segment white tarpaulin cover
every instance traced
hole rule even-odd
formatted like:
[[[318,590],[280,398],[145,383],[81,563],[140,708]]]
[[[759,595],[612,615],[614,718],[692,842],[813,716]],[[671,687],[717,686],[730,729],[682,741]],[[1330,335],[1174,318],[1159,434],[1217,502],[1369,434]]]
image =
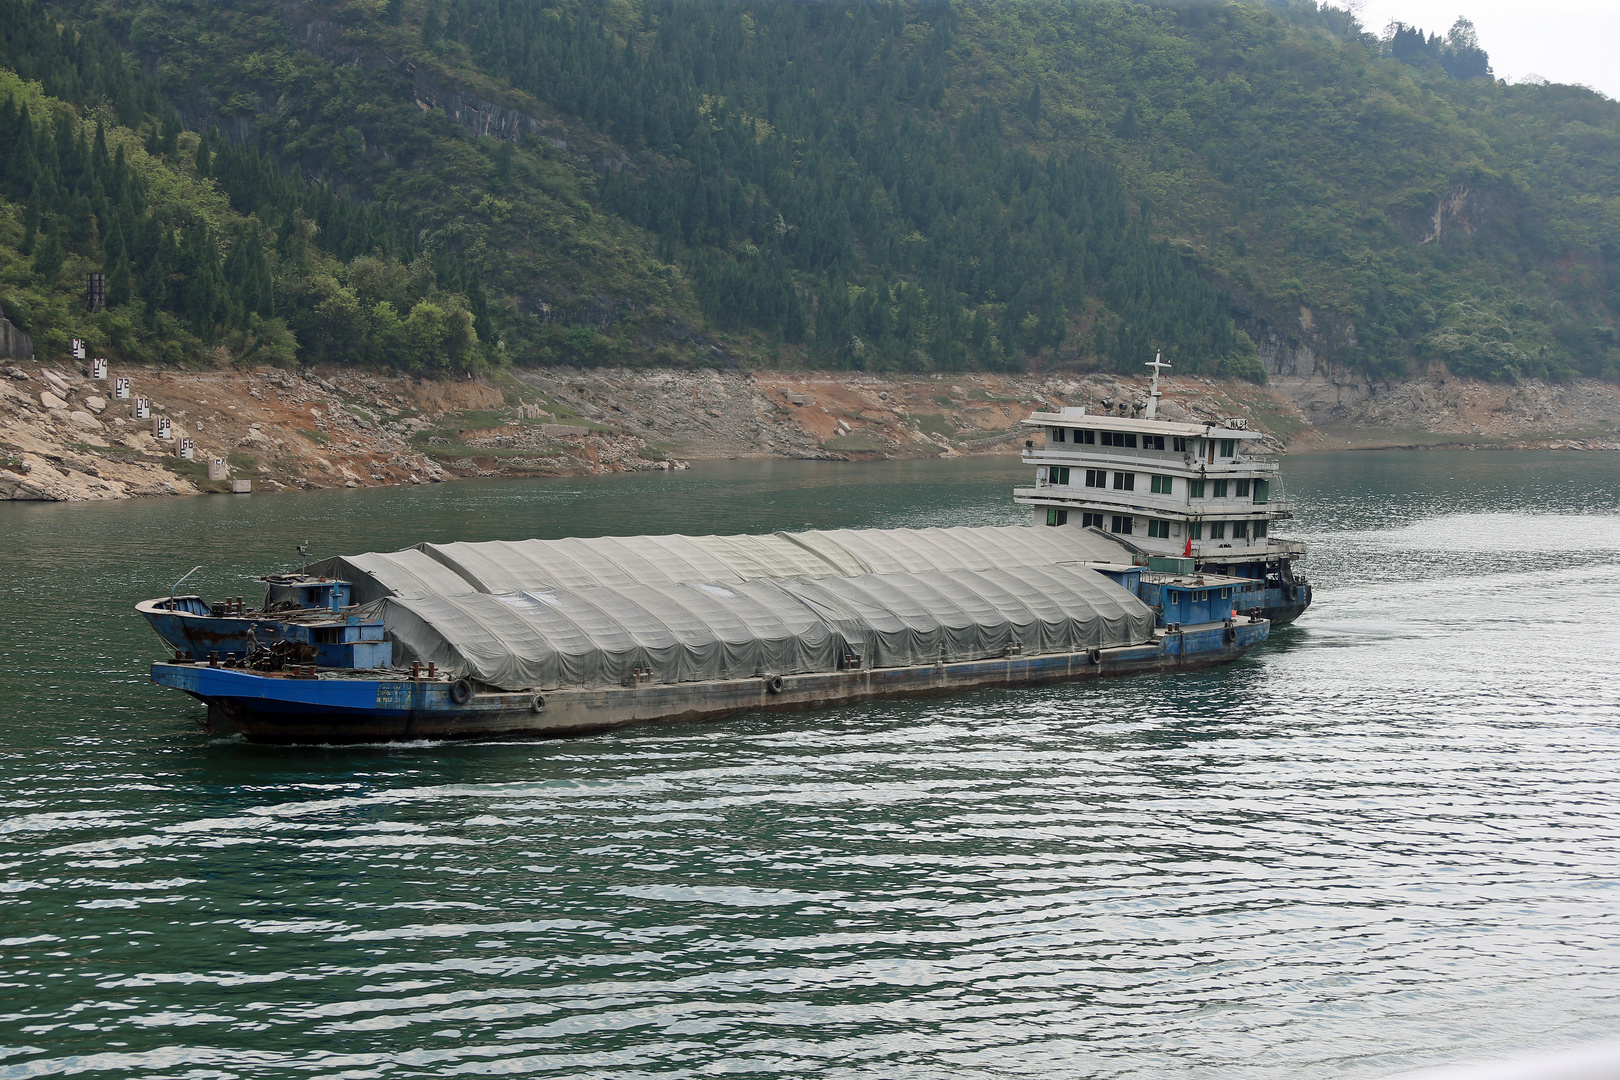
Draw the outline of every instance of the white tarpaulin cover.
[[[507,592],[388,598],[377,605],[396,645],[395,663],[434,662],[440,671],[508,690],[621,685],[639,670],[664,683],[837,670],[846,657],[859,657],[865,667],[890,667],[999,657],[1015,644],[1025,655],[1134,644],[1150,638],[1154,612],[1130,593],[1083,565],[1058,565],[924,572],[636,585],[628,589],[596,585],[538,587]]]
[[[311,571],[352,582],[355,600],[382,613],[397,665],[434,662],[440,671],[509,690],[621,685],[639,671],[660,683],[837,670],[851,656],[870,668],[994,658],[1014,644],[1027,654],[1127,645],[1147,640],[1154,622],[1151,609],[1085,563],[1127,560],[1125,548],[1087,529],[1006,527],[812,531],[749,536],[646,536],[437,544],[325,560]]]
[[[1103,535],[1073,527],[1002,526],[913,529],[833,530],[741,536],[638,536],[427,544],[387,554],[374,553],[329,559],[312,566],[312,572],[353,582],[355,601],[365,603],[390,595],[401,598],[511,592],[534,588],[598,585],[615,588],[699,582],[733,583],[750,580],[1051,565],[1097,561],[1131,561],[1128,550]]]

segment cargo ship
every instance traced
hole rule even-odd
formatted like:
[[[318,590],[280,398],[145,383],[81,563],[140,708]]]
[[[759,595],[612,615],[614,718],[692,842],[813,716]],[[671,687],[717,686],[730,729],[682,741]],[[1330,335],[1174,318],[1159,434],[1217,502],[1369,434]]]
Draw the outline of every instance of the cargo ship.
[[[1107,529],[1007,527],[835,530],[741,536],[636,536],[417,545],[401,551],[335,558],[265,578],[262,602],[170,594],[136,606],[174,655],[150,668],[154,683],[190,694],[207,705],[206,727],[266,743],[342,744],[574,735],[645,722],[702,720],[742,712],[804,710],[869,700],[1209,667],[1234,661],[1267,639],[1272,622],[1261,615],[1265,580],[1198,569],[1190,557],[1146,556]]]

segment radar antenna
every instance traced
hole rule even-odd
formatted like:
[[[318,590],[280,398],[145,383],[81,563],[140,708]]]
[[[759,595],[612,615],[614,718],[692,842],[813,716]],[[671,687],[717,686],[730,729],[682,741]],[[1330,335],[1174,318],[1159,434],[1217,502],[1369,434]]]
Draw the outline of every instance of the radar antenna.
[[[1146,407],[1145,418],[1151,420],[1156,418],[1157,413],[1158,399],[1162,396],[1159,387],[1160,370],[1172,366],[1161,361],[1162,353],[1156,352],[1155,360],[1144,365],[1153,369],[1149,394],[1149,400]]]

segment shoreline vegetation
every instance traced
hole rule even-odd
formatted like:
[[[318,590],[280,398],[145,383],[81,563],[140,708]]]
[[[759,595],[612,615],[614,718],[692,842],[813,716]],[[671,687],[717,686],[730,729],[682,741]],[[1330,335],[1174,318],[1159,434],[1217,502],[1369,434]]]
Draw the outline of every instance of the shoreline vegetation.
[[[0,0],[0,310],[51,359],[74,337],[118,363],[347,365],[450,377],[514,367],[827,369],[920,375],[1064,370],[1129,371],[1161,349],[1180,374],[1257,380],[1327,368],[1380,382],[1434,368],[1504,383],[1620,377],[1620,275],[1612,242],[1620,105],[1582,87],[1499,82],[1466,19],[1443,37],[1404,26],[1381,38],[1343,9],[1316,3],[1150,4],[768,3],[401,0],[187,6],[169,1]],[[105,307],[83,311],[89,273],[105,273]]]
[[[251,480],[253,492],[436,483],[460,478],[562,476],[686,467],[691,460],[760,457],[849,461],[1017,453],[1035,433],[1020,423],[1034,410],[1084,405],[1091,412],[1134,412],[1146,404],[1146,381],[1109,375],[959,373],[917,376],[815,371],[718,372],[713,370],[515,369],[470,378],[437,380],[335,366],[298,373],[272,367],[183,370],[161,365],[112,368],[106,381],[92,380],[86,367],[0,361],[0,500],[77,501],[229,492],[234,480]],[[1314,380],[1278,380],[1268,388],[1237,379],[1173,376],[1164,380],[1163,418],[1196,422],[1240,416],[1265,434],[1268,453],[1383,448],[1620,450],[1620,386],[1595,380],[1507,385],[1441,375],[1362,389]],[[130,400],[114,400],[112,379],[130,378]],[[147,400],[150,418],[132,417],[137,398]],[[178,457],[182,438],[191,440],[193,460]],[[159,419],[167,419],[169,438],[159,438]]]

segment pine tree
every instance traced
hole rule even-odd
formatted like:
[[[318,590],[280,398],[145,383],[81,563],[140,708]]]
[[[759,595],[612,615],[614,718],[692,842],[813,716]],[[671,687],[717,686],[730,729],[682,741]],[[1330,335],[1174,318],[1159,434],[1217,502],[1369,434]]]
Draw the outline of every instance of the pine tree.
[[[55,231],[51,230],[47,235],[44,243],[35,257],[33,269],[45,288],[50,288],[55,282],[64,264],[65,258],[63,250]]]

